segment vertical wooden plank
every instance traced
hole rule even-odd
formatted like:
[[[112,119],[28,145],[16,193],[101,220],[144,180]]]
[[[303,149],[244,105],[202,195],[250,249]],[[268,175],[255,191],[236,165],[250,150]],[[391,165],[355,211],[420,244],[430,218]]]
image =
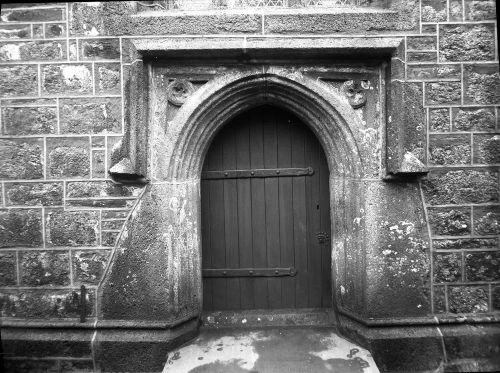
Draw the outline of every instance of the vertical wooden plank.
[[[225,234],[226,262],[227,268],[239,268],[238,231],[238,215],[237,180],[233,179],[229,180],[223,180],[224,186],[224,204],[225,226]],[[223,129],[224,142],[223,153],[223,165],[222,169],[236,169],[236,148],[234,127],[230,124],[227,128]],[[241,309],[240,296],[240,280],[237,278],[226,278],[227,286],[227,300],[226,309]]]
[[[278,178],[265,178],[265,185],[266,223],[267,267],[280,267],[281,263],[280,246],[279,199],[279,183]],[[264,168],[278,168],[278,163],[277,134],[276,121],[280,118],[270,113],[264,122]],[[282,286],[281,287],[282,277],[269,278],[267,282],[270,308],[278,308],[282,306],[281,292]]]
[[[322,154],[322,150],[320,145],[312,132],[307,135],[306,145],[306,154],[309,159],[309,163],[315,172],[312,176],[308,178],[310,186],[308,193],[308,261],[308,270],[311,275],[309,279],[309,283],[308,287],[310,296],[309,301],[309,307],[321,307],[321,272],[322,266],[321,262],[322,258],[322,245],[320,245],[316,233],[321,232],[320,215],[322,208],[319,194],[320,188],[319,160]]]
[[[292,206],[293,202],[292,193],[292,178],[284,177],[278,178],[279,208],[279,226],[281,266],[286,267],[295,266],[295,258],[293,248],[293,211]],[[291,129],[289,124],[285,121],[280,121],[277,125],[278,163],[278,167],[292,167],[291,156],[292,151],[291,142]],[[282,308],[291,308],[295,307],[295,277],[287,277],[282,280]]]
[[[293,198],[293,243],[295,259],[295,264],[297,271],[295,290],[296,296],[295,307],[300,308],[304,308],[308,306],[308,282],[309,278],[307,248],[307,224],[305,176],[292,178]],[[303,124],[298,122],[296,118],[292,118],[292,167],[305,167],[305,159],[304,136],[307,135]]]
[[[210,213],[211,209],[210,198],[210,180],[202,180],[201,185],[202,223],[202,268],[212,268],[212,262],[211,237],[212,234],[211,228],[211,220]],[[206,310],[213,310],[213,291],[214,283],[212,279],[203,279],[203,308]],[[211,169],[211,154],[209,151],[205,157],[203,170],[207,170]]]
[[[320,187],[319,191],[321,208],[320,210],[321,230],[327,233],[328,238],[322,248],[321,254],[321,262],[322,266],[321,271],[322,307],[331,307],[333,299],[332,294],[332,269],[331,224],[331,217],[330,210],[335,207],[330,205],[329,169],[324,151],[320,148],[321,154],[319,158],[319,177]]]
[[[210,180],[209,186],[210,200],[210,206],[211,246],[212,259],[211,268],[226,268],[225,241],[225,228],[224,205],[224,195],[223,180]],[[213,287],[212,291],[213,297],[213,309],[223,309],[226,303],[226,285],[227,283],[225,279],[215,278],[213,281]],[[210,168],[216,170],[222,168],[223,146],[223,138],[216,136],[210,150]]]
[[[201,219],[202,241],[202,268],[210,268],[210,221],[208,211],[210,211],[209,195],[208,190],[208,180],[202,180],[201,185],[201,208],[202,212]],[[212,310],[212,283],[207,279],[203,279],[203,309],[208,310]]]
[[[252,248],[253,244],[252,229],[251,185],[249,179],[237,179],[238,228],[238,232],[239,264],[240,268],[253,267]],[[250,167],[249,130],[251,123],[248,117],[241,116],[235,127],[236,149],[236,164],[238,169],[247,169]],[[253,279],[243,278],[240,281],[240,301],[242,309],[250,309],[254,308],[254,300],[255,296],[252,284]]]
[[[265,268],[267,264],[266,227],[265,194],[265,180],[261,178],[251,179],[252,221],[252,228],[253,244],[252,248],[253,262],[253,267],[258,268]],[[264,150],[263,127],[262,119],[270,113],[268,107],[260,107],[253,111],[252,125],[250,127],[250,169],[264,168]],[[267,279],[261,278],[255,278],[253,282],[255,298],[255,307],[261,309],[269,307],[267,289]]]

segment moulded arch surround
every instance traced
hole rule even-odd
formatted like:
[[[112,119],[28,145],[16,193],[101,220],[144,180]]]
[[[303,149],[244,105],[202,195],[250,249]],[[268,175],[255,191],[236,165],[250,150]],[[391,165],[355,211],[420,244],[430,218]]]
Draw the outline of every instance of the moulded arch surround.
[[[331,174],[335,176],[344,176],[359,178],[363,176],[363,167],[356,139],[363,126],[360,119],[344,98],[337,93],[325,83],[316,81],[297,72],[284,69],[270,68],[266,71],[250,71],[238,73],[230,76],[224,75],[207,83],[188,99],[172,121],[168,123],[165,136],[170,142],[167,149],[162,149],[163,157],[167,156],[168,160],[161,168],[153,171],[154,179],[168,181],[196,180],[200,178],[204,157],[212,139],[220,128],[236,115],[259,104],[272,104],[290,110],[309,126],[317,136],[326,154]]]

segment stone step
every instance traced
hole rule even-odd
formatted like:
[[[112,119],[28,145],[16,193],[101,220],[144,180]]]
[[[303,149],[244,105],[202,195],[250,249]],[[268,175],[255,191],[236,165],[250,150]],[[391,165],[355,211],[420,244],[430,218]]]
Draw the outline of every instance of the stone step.
[[[380,373],[369,351],[339,336],[334,328],[320,327],[265,327],[252,329],[230,328],[206,328],[201,330],[200,334],[196,339],[169,353],[163,373],[173,372],[178,373],[253,373],[327,373]]]
[[[333,311],[328,309],[322,309],[311,308],[307,309],[276,309],[270,310],[266,309],[250,310],[203,312],[201,320],[203,328],[244,328],[267,327],[296,326],[325,326],[332,327],[335,323],[335,319]]]

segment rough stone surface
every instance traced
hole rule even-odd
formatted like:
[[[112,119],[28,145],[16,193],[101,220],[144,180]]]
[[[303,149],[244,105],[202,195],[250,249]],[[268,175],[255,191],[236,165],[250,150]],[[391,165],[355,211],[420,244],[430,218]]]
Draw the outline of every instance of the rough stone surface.
[[[40,359],[32,360],[24,359],[20,360],[14,359],[10,359],[6,358],[4,361],[4,369],[9,373],[20,373],[43,372],[57,372],[59,369],[59,361],[51,359]]]
[[[484,287],[462,286],[450,286],[448,297],[449,311],[452,313],[479,313],[488,311],[488,296],[487,291]]]
[[[495,1],[493,0],[465,0],[465,19],[474,21],[489,20],[496,20]]]
[[[13,61],[27,61],[31,60],[38,61],[51,61],[66,60],[66,42],[60,41],[32,41],[34,42],[0,43],[0,61],[8,62]]]
[[[80,60],[107,60],[120,59],[120,44],[118,38],[108,39],[101,38],[97,39],[80,39]]]
[[[455,171],[449,171],[441,172],[435,171],[431,172],[427,179],[422,182],[422,186],[427,203],[436,205],[445,204],[487,203],[495,203],[499,201],[499,196],[500,190],[498,180],[498,172],[477,170],[457,170]]]
[[[95,209],[106,208],[130,208],[134,203],[134,199],[113,199],[105,198],[103,199],[81,200],[70,199],[66,200],[65,207],[77,209],[82,208],[88,209],[89,208]]]
[[[461,78],[461,70],[460,65],[450,64],[443,65],[437,64],[407,64],[407,75],[408,79],[412,80],[416,80],[423,81],[421,80],[434,81],[438,80],[447,81],[459,81]]]
[[[437,60],[437,52],[432,51],[430,52],[425,51],[421,51],[419,52],[407,52],[407,60],[409,63],[414,62],[436,62]]]
[[[95,63],[95,75],[96,93],[103,94],[121,94],[121,74],[120,72],[121,68],[119,64],[107,63]]]
[[[408,37],[407,40],[407,50],[435,50],[437,47],[437,40],[435,36],[416,36],[412,37]]]
[[[64,20],[64,9],[60,8],[48,8],[44,9],[9,9],[2,12],[2,22],[34,22],[45,21],[43,22],[52,21],[60,21]]]
[[[391,89],[391,95],[389,109],[389,114],[390,120],[387,127],[387,170],[389,173],[408,172],[426,172],[427,169],[424,164],[426,161],[426,134],[427,130],[426,121],[426,113],[422,103],[422,83],[405,83],[393,82]],[[405,122],[405,126],[398,125]],[[366,158],[374,158],[367,155]]]
[[[103,280],[103,294],[101,310],[104,319],[125,319],[168,320],[172,321],[196,315],[200,312],[201,278],[193,273],[201,262],[196,250],[199,234],[195,222],[198,214],[193,209],[199,188],[196,183],[189,182],[180,184],[164,184],[148,185],[122,234],[110,268]],[[173,266],[173,251],[179,255],[178,268]],[[178,296],[169,290],[172,285],[178,289]],[[132,274],[130,267],[125,263],[135,262]],[[183,237],[182,242],[176,239],[179,234]],[[149,280],[155,277],[155,287]],[[165,204],[170,204],[171,208],[164,209]],[[164,271],[165,265],[173,270]],[[141,302],[134,301],[141,298]]]
[[[45,37],[48,38],[57,38],[66,37],[66,24],[64,23],[61,23],[57,24],[45,24]]]
[[[121,34],[130,35],[136,34],[145,35],[159,33],[168,35],[177,34],[199,35],[216,34],[253,34],[262,32],[262,21],[260,15],[256,14],[239,14],[221,13],[219,14],[209,14],[199,17],[189,14],[185,14],[174,17],[165,17],[157,16],[128,18],[126,23],[118,19],[109,19],[106,25],[106,32],[110,35],[117,35]]]
[[[495,129],[495,115],[492,109],[488,108],[452,108],[453,116],[453,129],[456,131],[468,131],[472,130],[481,131],[487,131]]]
[[[464,104],[496,104],[500,103],[500,78],[498,65],[483,64],[485,65],[474,65],[464,66]]]
[[[110,254],[110,250],[80,250],[72,252],[72,262],[73,268],[74,284],[82,283],[85,284],[97,284],[101,279]]]
[[[5,183],[6,203],[7,206],[20,206],[25,205],[29,206],[38,205],[51,206],[58,205],[62,205],[63,193],[63,186],[62,182],[51,183],[47,182],[38,182],[34,183]]]
[[[68,251],[24,251],[20,253],[20,263],[21,285],[28,286],[34,286],[55,285],[64,286],[70,284],[70,272],[69,255]]]
[[[430,163],[436,165],[447,165],[470,164],[471,160],[471,153],[470,136],[464,135],[430,135],[429,151],[430,155]]]
[[[410,30],[414,29],[417,23],[413,17],[413,13],[414,7],[411,0],[406,4],[413,10],[405,14],[401,13],[366,13],[362,12],[349,14],[349,15],[334,12],[325,14],[311,14],[305,17],[301,14],[269,14],[264,17],[264,32],[270,34],[286,34],[309,33],[319,34],[373,32],[388,30]]]
[[[101,245],[104,247],[114,247],[116,243],[119,233],[117,232],[107,232],[103,231],[101,237]]]
[[[449,109],[431,109],[429,112],[429,117],[430,131],[437,132],[446,132],[450,131],[450,118]]]
[[[92,150],[92,164],[91,177],[94,178],[105,178],[107,175],[107,171],[105,165],[105,151],[103,150]]]
[[[463,7],[462,0],[450,0],[449,5],[450,3],[449,14],[449,20],[452,21],[457,21],[461,22],[463,19]]]
[[[3,290],[0,296],[0,310],[2,317],[29,318],[43,319],[50,318],[78,318],[80,314],[80,296],[79,289],[55,290],[29,290]],[[87,295],[87,316],[92,316],[95,302],[95,292],[89,288]]]
[[[434,312],[437,313],[442,313],[446,312],[446,296],[445,287],[443,286],[434,286]]]
[[[496,281],[500,280],[500,251],[489,251],[487,252],[470,252],[465,255],[465,276],[468,281]]]
[[[104,20],[102,16],[103,12],[103,5],[96,3],[75,2],[70,4],[70,35],[93,36],[102,35],[104,28]]]
[[[500,206],[483,206],[479,207],[474,207],[474,229],[477,234],[486,235],[491,235],[500,234]]]
[[[46,212],[46,244],[52,246],[92,246],[97,244],[99,222],[97,213],[93,211],[66,211],[53,209]]]
[[[467,25],[453,24],[447,25],[440,25],[440,38],[439,42],[440,52],[440,59],[442,62],[447,61],[478,61],[493,60],[495,55],[495,42],[493,25],[483,24],[471,24]]]
[[[47,139],[47,161],[48,177],[56,178],[88,177],[90,174],[90,161],[89,138],[84,138],[76,137],[74,138],[51,138]]]
[[[44,37],[44,29],[43,24],[34,24],[32,28],[33,32],[33,38],[36,39],[43,39]]]
[[[0,139],[0,178],[5,179],[38,179],[43,178],[43,170],[42,159],[43,143],[41,139]]]
[[[383,209],[366,203],[366,215],[360,213],[353,216],[362,216],[366,226],[361,233],[369,243],[370,248],[367,252],[367,264],[366,269],[367,277],[366,302],[371,305],[367,311],[367,317],[390,317],[402,314],[418,316],[429,312],[431,306],[430,301],[430,262],[429,245],[427,237],[428,232],[423,217],[423,208],[415,186],[410,183],[393,183],[388,190],[377,183],[368,183],[362,193],[367,202],[377,200],[387,207]],[[352,264],[340,262],[336,265],[347,267],[347,271],[357,271]],[[357,290],[346,282],[344,295]],[[402,214],[398,206],[413,206]],[[353,230],[363,229],[360,224],[354,224]]]
[[[42,68],[42,93],[45,94],[88,94],[92,93],[93,80],[92,73],[92,66],[89,64],[66,64],[64,65],[44,65]]]
[[[422,16],[422,21],[427,22],[439,22],[447,20],[447,9],[446,0],[422,0],[422,10],[421,18]]]
[[[140,189],[135,187],[119,185],[108,181],[83,181],[67,182],[66,195],[69,198],[84,198],[107,197],[122,197],[137,196]]]
[[[474,163],[485,164],[500,164],[500,134],[493,134],[491,135],[474,135],[474,152],[473,157]]]
[[[47,134],[54,134],[57,129],[57,115],[56,108],[50,107],[8,107],[6,108],[2,108],[2,126],[3,124],[2,134],[9,135],[24,135]]]
[[[462,277],[462,258],[461,254],[451,253],[440,253],[438,254],[434,254],[433,258],[434,260],[434,282],[439,283],[448,282],[452,282],[461,281]]]
[[[492,302],[493,310],[497,311],[500,310],[500,286],[497,286],[492,289]]]
[[[37,81],[38,77],[37,65],[9,65],[7,66],[0,66],[0,95],[5,96],[13,96],[34,95],[38,95],[38,85]]]
[[[121,132],[121,98],[101,98],[99,99],[60,99],[60,123],[61,133],[87,134],[88,133],[117,133]]]
[[[498,239],[455,239],[453,240],[433,240],[433,248],[436,250],[442,250],[475,249],[496,249],[498,246]]]
[[[470,233],[470,225],[471,223],[470,208],[456,208],[452,209],[448,208],[434,208],[429,210],[431,231],[436,235],[449,236],[458,236],[468,234]]]
[[[16,247],[20,246],[35,247],[42,244],[42,218],[40,209],[9,209],[7,210],[0,210],[0,247]]]
[[[0,252],[0,286],[10,286],[17,285],[17,271],[16,264],[17,262],[16,257],[16,253],[8,251],[6,252]]]
[[[17,39],[30,38],[31,34],[31,28],[29,24],[2,24],[0,27],[0,39]]]
[[[426,94],[425,101],[427,105],[461,104],[461,82],[434,82],[432,83],[426,83]]]

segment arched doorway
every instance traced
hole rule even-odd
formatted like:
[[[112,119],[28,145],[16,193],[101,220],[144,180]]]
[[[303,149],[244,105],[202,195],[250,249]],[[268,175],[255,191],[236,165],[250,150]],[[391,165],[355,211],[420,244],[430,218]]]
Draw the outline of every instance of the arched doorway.
[[[321,145],[311,130],[295,115],[278,107],[263,105],[241,113],[221,129],[212,142],[205,158],[201,184],[203,299],[203,309],[207,311],[218,310],[303,308],[332,307],[329,184],[328,165]]]

